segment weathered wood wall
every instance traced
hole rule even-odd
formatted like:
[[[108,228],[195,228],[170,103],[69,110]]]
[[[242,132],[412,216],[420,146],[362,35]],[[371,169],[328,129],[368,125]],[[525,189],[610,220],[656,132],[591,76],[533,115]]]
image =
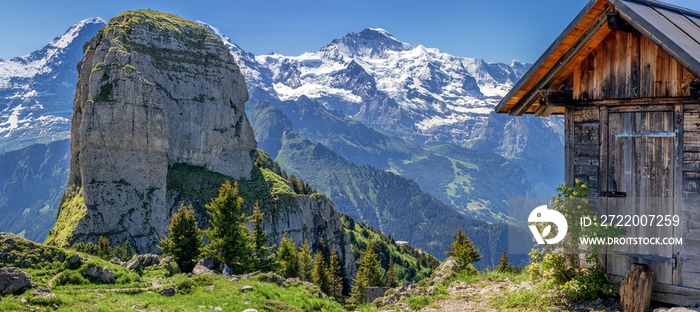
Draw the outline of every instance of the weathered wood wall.
[[[680,273],[680,284],[684,286],[700,288],[700,104],[685,104],[683,108],[682,147],[683,151],[682,164],[683,203],[682,207],[683,231],[683,245],[679,247],[680,253],[679,269]]]
[[[570,146],[570,157],[571,161],[566,164],[567,170],[571,170],[571,181],[567,181],[568,184],[573,184],[576,179],[584,183],[588,183],[592,190],[592,196],[598,196],[600,141],[600,125],[598,108],[575,108],[572,115],[568,114],[566,116],[570,129],[566,129],[574,135],[567,135],[566,140],[570,141],[568,145]]]
[[[619,31],[611,31],[605,39],[578,65],[574,69],[574,99],[581,100],[597,100],[643,98],[653,98],[686,97],[690,96],[690,82],[696,79],[692,74],[661,49],[645,37],[637,33],[630,33]]]

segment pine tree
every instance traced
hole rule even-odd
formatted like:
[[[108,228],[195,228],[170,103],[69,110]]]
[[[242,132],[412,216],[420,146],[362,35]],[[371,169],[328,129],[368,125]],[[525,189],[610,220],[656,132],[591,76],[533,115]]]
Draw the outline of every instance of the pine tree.
[[[285,232],[280,244],[279,251],[278,249],[277,256],[278,272],[286,278],[300,277],[300,268],[296,249],[292,240],[288,238]]]
[[[350,308],[355,308],[361,304],[367,301],[366,292],[369,284],[368,275],[364,271],[366,270],[362,267],[358,268],[356,277],[355,277],[350,296]]]
[[[331,294],[330,280],[328,274],[328,265],[325,260],[321,251],[319,250],[315,256],[312,273],[312,277],[313,283],[317,285],[323,293],[327,295]]]
[[[370,237],[368,235],[367,242],[368,242],[366,250],[363,253],[364,256],[360,265],[364,270],[368,277],[368,286],[371,287],[384,286],[385,283],[383,277],[381,265],[377,257],[378,256],[374,251],[373,244]]]
[[[292,185],[292,187],[296,194],[303,194],[303,190],[298,180],[294,175],[290,175],[288,180]]]
[[[112,248],[109,244],[109,240],[108,239],[101,236],[100,237],[98,241],[98,256],[104,259],[110,259],[112,256]]]
[[[499,264],[497,267],[497,271],[500,273],[505,273],[510,272],[510,266],[508,262],[509,261],[509,257],[504,249],[503,252],[499,262]]]
[[[446,255],[455,257],[458,265],[463,269],[467,267],[471,264],[478,262],[482,257],[480,254],[478,249],[475,249],[475,245],[471,241],[461,230],[461,226],[459,226],[457,235],[453,234],[454,241],[448,248],[453,250],[451,251],[447,251]]]
[[[394,272],[394,264],[391,255],[389,257],[388,269],[386,274],[386,278],[387,286],[392,287],[396,287],[398,283],[397,279]]]
[[[331,254],[329,263],[328,272],[330,288],[330,296],[335,297],[336,301],[341,302],[344,300],[343,293],[343,278],[341,270],[340,261],[339,256],[337,250],[333,250]]]
[[[202,231],[197,227],[197,223],[192,206],[186,207],[183,202],[177,212],[171,218],[171,223],[168,228],[169,235],[165,238],[160,240],[158,248],[166,255],[171,255],[178,266],[183,272],[191,272],[195,265],[195,262],[199,255],[203,244],[202,239]],[[128,247],[131,248],[128,240],[125,244],[129,243]]]
[[[302,280],[310,282],[312,281],[312,265],[311,252],[307,240],[305,240],[303,245],[301,245],[298,254],[299,259],[300,271],[299,275]]]
[[[238,194],[238,186],[237,182],[232,186],[227,180],[219,190],[219,196],[206,206],[208,212],[211,218],[211,223],[212,227],[205,232],[205,236],[209,239],[211,243],[208,247],[208,251],[214,258],[227,264],[232,270],[234,274],[242,274],[250,271],[252,261],[251,257],[252,251],[250,232],[245,223],[250,219],[241,213],[241,204],[243,200]]]
[[[358,260],[358,265],[357,274],[355,278],[353,288],[351,293],[352,301],[352,305],[356,307],[359,304],[366,301],[366,289],[369,287],[383,286],[384,282],[382,276],[380,264],[377,258],[377,255],[374,251],[371,237],[367,236],[367,245],[366,250],[362,252],[363,256],[362,260]]]
[[[276,245],[266,246],[267,242],[269,241],[262,227],[263,220],[263,213],[261,213],[258,203],[255,203],[252,219],[253,226],[253,247],[254,269],[263,272],[272,270],[274,265],[274,257],[270,256],[271,251],[276,247]]]

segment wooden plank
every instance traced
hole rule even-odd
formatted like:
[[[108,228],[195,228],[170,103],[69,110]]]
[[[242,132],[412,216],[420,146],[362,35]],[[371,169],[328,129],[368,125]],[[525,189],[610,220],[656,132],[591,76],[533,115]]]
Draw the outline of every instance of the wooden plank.
[[[609,187],[608,166],[608,110],[606,106],[601,106],[599,112],[599,118],[600,122],[599,131],[599,143],[600,141],[599,150],[599,191],[611,191]]]
[[[630,59],[630,67],[629,78],[630,90],[628,98],[636,98],[640,97],[640,36],[637,32],[637,34],[630,34],[630,40],[628,44],[630,51],[629,57]]]
[[[583,65],[579,64],[575,66],[573,74],[573,94],[572,98],[575,100],[579,100],[581,96],[582,89],[581,68],[582,66]]]
[[[628,39],[629,33],[619,31],[615,31],[617,42],[616,49],[617,55],[615,60],[616,66],[615,77],[615,86],[616,86],[613,97],[616,98],[628,98],[629,96],[628,74],[630,65],[628,59]]]
[[[659,48],[655,46],[655,70],[654,91],[653,96],[658,97],[662,96],[666,97],[670,96],[668,90],[667,84],[669,79],[669,68],[668,70],[669,60],[670,56],[663,51]]]
[[[655,97],[654,91],[655,71],[653,65],[656,60],[655,58],[656,46],[649,40],[643,36],[640,39],[640,97],[645,97],[650,98]]]
[[[684,120],[683,127],[684,131],[689,132],[695,132],[700,131],[700,110],[692,110],[686,109],[684,113]]]
[[[670,122],[674,123],[674,129],[679,137],[677,140],[673,140],[675,147],[673,162],[671,169],[674,170],[673,177],[673,195],[674,199],[673,212],[674,215],[680,215],[684,207],[683,198],[684,187],[683,184],[683,172],[681,169],[683,165],[683,142],[682,138],[684,134],[684,105],[680,104],[675,105],[673,120]],[[677,285],[683,285],[684,278],[681,270],[673,270],[673,283]],[[672,254],[677,254],[680,252],[679,247],[674,245],[672,248]],[[680,237],[683,233],[678,233],[674,227],[673,237]],[[676,90],[680,91],[679,86]]]
[[[606,41],[603,41],[600,48],[595,55],[594,72],[595,78],[593,94],[595,99],[605,99],[605,93],[603,89],[605,85],[605,75],[606,64],[607,56],[606,58],[607,48]]]
[[[573,147],[574,149],[574,108],[565,108],[565,162],[565,183],[570,185],[574,185],[574,168],[573,164],[574,152]]]
[[[689,71],[684,67],[683,66],[682,79],[682,84],[681,89],[682,87],[682,95],[686,97],[690,97],[691,96],[690,91],[690,84],[693,80],[694,81],[698,79]]]

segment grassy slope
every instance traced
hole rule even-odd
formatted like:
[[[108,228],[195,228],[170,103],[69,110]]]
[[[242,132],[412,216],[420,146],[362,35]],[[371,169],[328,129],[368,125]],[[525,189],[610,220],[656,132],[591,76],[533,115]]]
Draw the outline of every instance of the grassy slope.
[[[93,256],[82,254],[90,263],[109,268],[117,278],[116,284],[102,284],[84,279],[82,283],[68,283],[64,285],[56,285],[68,278],[57,277],[49,288],[57,297],[50,299],[32,298],[27,291],[16,299],[11,296],[3,296],[0,302],[0,310],[7,311],[29,309],[19,301],[26,299],[30,308],[51,310],[52,304],[57,304],[60,311],[131,311],[135,309],[146,310],[177,311],[195,311],[217,307],[221,307],[223,311],[240,311],[251,308],[261,311],[343,311],[342,307],[333,301],[318,298],[318,291],[314,286],[298,285],[283,287],[265,281],[265,276],[234,282],[229,281],[220,276],[197,276],[190,278],[181,274],[171,276],[163,269],[147,269],[140,275]],[[60,259],[68,259],[75,251],[41,245],[4,233],[4,237],[9,237],[15,242],[12,247],[5,238],[0,245],[0,255],[13,255],[0,258],[0,266],[16,266],[33,276],[31,280],[41,287],[49,287],[49,280],[59,274],[79,280],[81,270],[85,265],[72,267]],[[166,287],[182,285],[185,283],[193,283],[189,293],[179,293],[172,297],[163,297],[155,291]],[[238,289],[247,285],[253,286],[255,290],[241,294]]]
[[[202,216],[206,216],[205,207],[213,198],[217,197],[220,186],[227,180],[233,184],[236,179],[198,167],[184,164],[177,164],[169,168],[167,179],[167,191],[178,195],[176,202],[185,201],[192,202],[196,212]],[[295,193],[286,183],[282,177],[265,168],[254,167],[251,172],[251,179],[242,179],[237,181],[239,186],[239,194],[244,200],[241,208],[249,215],[256,201],[264,212],[298,208],[298,201]]]
[[[417,282],[429,277],[435,268],[439,265],[439,261],[433,256],[418,250],[408,245],[399,245],[379,231],[373,229],[362,223],[357,223],[349,216],[344,214],[341,218],[351,243],[353,253],[356,259],[362,259],[361,252],[367,249],[367,237],[370,237],[379,260],[385,272],[389,270],[389,258],[391,258],[394,265],[394,272],[400,286],[404,281]]]

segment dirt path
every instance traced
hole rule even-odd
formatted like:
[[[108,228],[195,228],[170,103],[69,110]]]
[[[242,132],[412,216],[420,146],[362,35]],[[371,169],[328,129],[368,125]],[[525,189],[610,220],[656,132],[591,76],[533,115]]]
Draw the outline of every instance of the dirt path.
[[[52,277],[48,282],[48,288],[51,289],[53,285],[54,280],[61,276],[65,271],[61,271],[61,272]]]

